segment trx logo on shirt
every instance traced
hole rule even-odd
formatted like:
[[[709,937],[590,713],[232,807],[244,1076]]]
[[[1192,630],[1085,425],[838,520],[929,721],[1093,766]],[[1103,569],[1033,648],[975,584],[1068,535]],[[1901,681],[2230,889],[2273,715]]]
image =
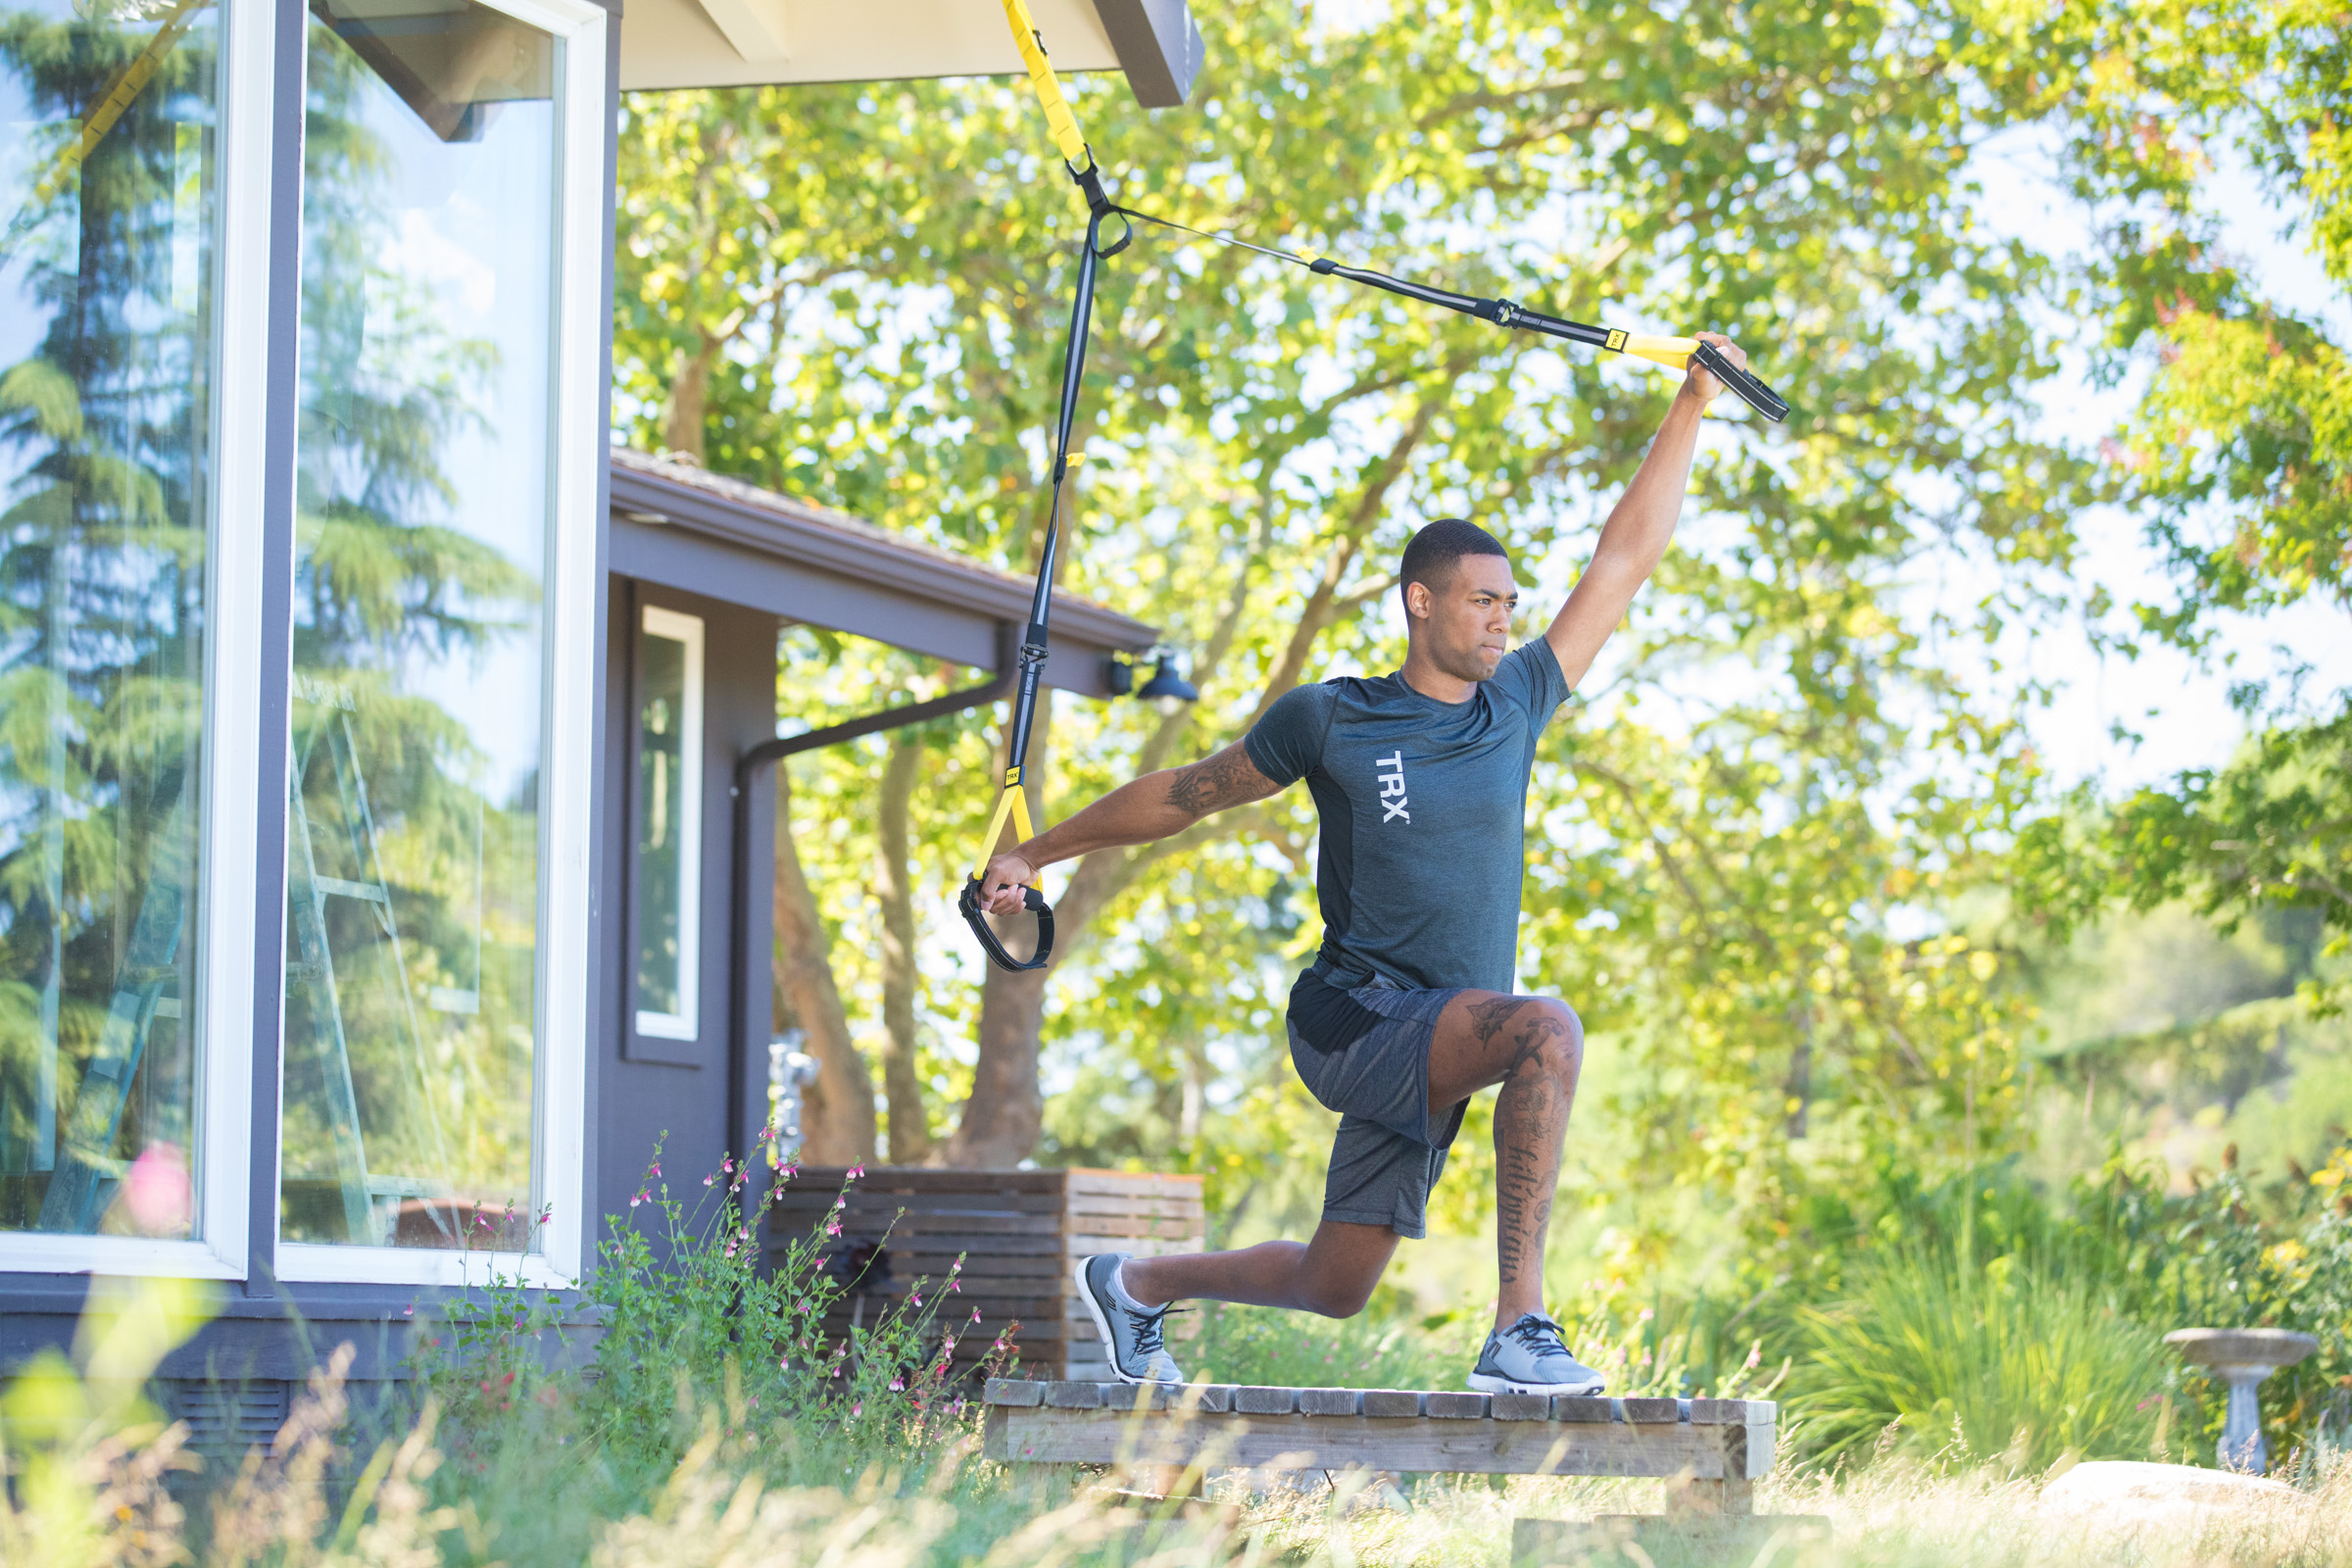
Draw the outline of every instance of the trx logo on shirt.
[[[1374,759],[1380,782],[1380,793],[1384,809],[1383,823],[1399,818],[1410,824],[1400,749],[1386,759]]]

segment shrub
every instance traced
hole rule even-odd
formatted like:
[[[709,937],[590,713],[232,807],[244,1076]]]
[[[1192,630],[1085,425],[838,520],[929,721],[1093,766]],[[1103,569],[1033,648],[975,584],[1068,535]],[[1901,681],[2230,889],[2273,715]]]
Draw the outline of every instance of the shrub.
[[[1830,1461],[1867,1451],[1893,1428],[1895,1446],[1921,1457],[2005,1464],[2011,1470],[2038,1472],[2069,1452],[2082,1457],[2146,1457],[2168,1417],[2171,1359],[2154,1334],[2123,1313],[2096,1282],[2038,1266],[2015,1252],[1980,1265],[1970,1254],[1911,1243],[1886,1249],[1854,1271],[1846,1299],[1799,1313],[1809,1354],[1798,1364],[1792,1400],[1813,1458]]]

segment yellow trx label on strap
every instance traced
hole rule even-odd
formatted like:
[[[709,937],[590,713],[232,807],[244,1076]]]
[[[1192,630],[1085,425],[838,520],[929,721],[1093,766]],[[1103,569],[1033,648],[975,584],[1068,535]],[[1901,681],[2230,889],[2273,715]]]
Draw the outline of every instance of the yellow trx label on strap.
[[[1074,171],[1091,164],[1091,157],[1043,46],[1041,37],[1023,0],[1004,0],[1006,17],[1029,74],[1029,80],[1046,114],[1050,132],[1061,155]]]
[[[1628,336],[1623,329],[1609,329],[1604,347],[1607,351],[1623,352]]]

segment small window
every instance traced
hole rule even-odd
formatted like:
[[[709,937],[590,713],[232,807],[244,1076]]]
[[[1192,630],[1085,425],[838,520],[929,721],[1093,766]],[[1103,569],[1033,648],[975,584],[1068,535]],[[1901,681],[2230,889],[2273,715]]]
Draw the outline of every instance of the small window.
[[[646,606],[643,613],[637,701],[634,901],[636,1027],[640,1035],[676,1040],[697,1039],[704,622],[695,616]]]

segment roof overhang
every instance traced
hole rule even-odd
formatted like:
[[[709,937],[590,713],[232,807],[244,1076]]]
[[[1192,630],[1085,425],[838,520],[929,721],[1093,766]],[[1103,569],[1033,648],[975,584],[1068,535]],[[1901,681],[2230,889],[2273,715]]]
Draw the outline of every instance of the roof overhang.
[[[1023,68],[1001,6],[989,0],[624,0],[620,29],[619,84],[625,90],[1022,74]],[[1202,37],[1185,0],[1030,0],[1030,9],[1057,72],[1123,71],[1140,104],[1155,108],[1181,105],[1202,61]]]
[[[1002,629],[1026,623],[1033,583],[898,536],[858,519],[676,463],[617,448],[612,450],[610,569],[615,573],[768,612],[790,620],[861,636],[970,667],[996,670],[1006,643]],[[1041,674],[1045,684],[1090,696],[1106,696],[1110,655],[1141,653],[1158,641],[1155,628],[1073,595],[1056,593],[1052,615],[1051,653]]]

